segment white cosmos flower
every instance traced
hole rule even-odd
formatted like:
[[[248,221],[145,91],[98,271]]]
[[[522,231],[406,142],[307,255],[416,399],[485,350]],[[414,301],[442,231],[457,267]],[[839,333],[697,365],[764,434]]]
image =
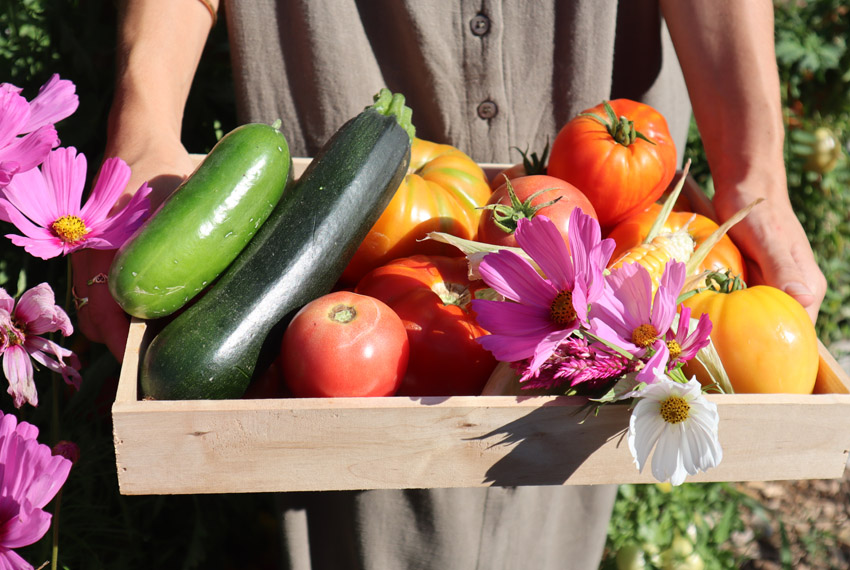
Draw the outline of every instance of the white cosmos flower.
[[[719,417],[716,404],[710,402],[703,396],[700,384],[694,377],[685,384],[673,381],[665,375],[659,374],[657,381],[644,387],[638,394],[640,398],[631,415],[628,438],[629,448],[641,473],[653,448],[652,473],[657,480],[664,482],[669,480],[672,485],[681,485],[688,474],[692,475],[718,465],[722,459],[722,451],[718,438]]]

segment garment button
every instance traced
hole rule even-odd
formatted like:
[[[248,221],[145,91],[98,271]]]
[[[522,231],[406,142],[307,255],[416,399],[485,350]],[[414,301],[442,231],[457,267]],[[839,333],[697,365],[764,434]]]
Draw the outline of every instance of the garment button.
[[[481,36],[485,35],[489,32],[490,28],[490,19],[486,15],[482,14],[478,14],[470,20],[470,28],[472,33],[477,36]]]
[[[497,115],[498,111],[497,105],[493,102],[488,100],[488,101],[481,102],[477,108],[477,112],[478,116],[482,119],[491,119]]]

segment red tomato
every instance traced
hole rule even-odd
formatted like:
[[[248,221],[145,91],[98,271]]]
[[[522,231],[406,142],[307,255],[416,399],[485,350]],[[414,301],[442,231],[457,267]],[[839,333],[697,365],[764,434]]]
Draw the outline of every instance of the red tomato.
[[[566,239],[570,215],[577,206],[585,213],[596,218],[596,211],[586,196],[573,185],[555,177],[544,175],[533,175],[516,178],[505,183],[494,191],[484,209],[478,226],[477,241],[498,245],[516,247],[515,231],[518,218],[530,218],[538,214],[544,215],[553,221]],[[489,207],[496,204],[501,205],[496,208]],[[558,202],[545,205],[555,200]]]
[[[382,299],[402,318],[410,344],[410,358],[406,374],[397,395],[408,396],[431,396],[476,395],[480,393],[496,365],[495,359],[474,339],[488,333],[476,323],[475,316],[468,307],[475,291],[487,287],[482,281],[470,282],[467,277],[467,263],[465,258],[418,255],[395,260],[370,272],[359,283],[355,291]]]
[[[664,117],[650,106],[626,99],[618,99],[598,105],[579,114],[562,128],[553,142],[548,167],[548,174],[569,182],[585,193],[596,210],[600,224],[605,228],[609,228],[633,213],[641,211],[658,199],[671,182],[676,170],[676,150]]]
[[[398,389],[408,364],[409,346],[404,325],[399,317],[384,303],[374,298],[347,291],[337,291],[318,298],[304,306],[295,316],[286,329],[282,342],[282,363],[284,378],[293,395],[297,397],[326,397],[393,396]]]

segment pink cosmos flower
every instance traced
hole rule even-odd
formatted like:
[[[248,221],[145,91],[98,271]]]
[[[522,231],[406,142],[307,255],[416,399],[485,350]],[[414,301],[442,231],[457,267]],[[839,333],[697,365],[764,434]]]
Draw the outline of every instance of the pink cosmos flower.
[[[623,348],[639,359],[649,357],[644,367],[638,374],[638,381],[653,382],[655,377],[651,370],[658,368],[666,369],[669,359],[669,350],[664,337],[672,325],[677,311],[677,299],[686,279],[686,268],[684,262],[670,261],[666,266],[654,296],[652,292],[652,282],[648,270],[638,263],[626,264],[612,271],[606,278],[606,290],[602,300],[594,306],[593,321],[594,332],[603,339]]]
[[[76,148],[57,148],[49,154],[42,167],[18,174],[2,192],[0,199],[0,219],[13,223],[24,235],[7,234],[15,245],[22,246],[29,254],[45,259],[68,254],[79,249],[117,249],[142,224],[149,212],[149,187],[145,182],[130,200],[115,214],[108,213],[127,185],[131,169],[119,158],[107,159],[103,164],[89,198],[84,206],[80,206],[86,175],[86,160],[84,155],[76,153]]]
[[[602,240],[598,221],[576,208],[571,215],[568,232],[569,250],[556,226],[545,215],[518,221],[516,236],[518,244],[539,267],[544,276],[540,275],[532,264],[512,252],[504,250],[487,254],[481,262],[479,269],[482,279],[499,294],[505,297],[506,301],[472,300],[480,325],[492,333],[476,339],[499,360],[505,362],[514,362],[530,358],[529,373],[533,374],[572,332],[588,324],[588,309],[604,291],[603,270],[611,256],[615,243],[609,239]]]
[[[668,368],[672,368],[695,357],[697,352],[709,344],[709,336],[713,325],[707,313],[701,315],[694,330],[690,332],[691,308],[683,305],[681,309],[677,330],[669,329],[666,334],[666,344],[669,351],[669,359]]]
[[[37,335],[60,330],[65,337],[73,333],[73,327],[68,316],[62,308],[55,304],[54,293],[48,284],[42,283],[24,293],[15,307],[15,301],[4,289],[0,288],[0,349],[3,371],[9,383],[8,393],[14,397],[14,405],[19,408],[26,402],[34,406],[39,404],[33,376],[33,367],[31,359],[62,375],[66,383],[79,387],[81,381],[79,360],[73,352]]]
[[[32,169],[43,161],[51,149],[60,143],[53,123],[70,116],[77,109],[78,101],[74,84],[70,81],[61,79],[55,73],[29,103],[21,94],[21,89],[8,83],[0,83],[0,188],[5,187],[17,173]]]
[[[58,492],[67,479],[72,463],[61,455],[52,455],[50,447],[37,442],[38,428],[26,422],[18,422],[14,415],[0,413],[0,569],[22,569],[32,570],[32,566],[13,550],[35,543],[42,538],[50,527],[52,515],[42,510]]]

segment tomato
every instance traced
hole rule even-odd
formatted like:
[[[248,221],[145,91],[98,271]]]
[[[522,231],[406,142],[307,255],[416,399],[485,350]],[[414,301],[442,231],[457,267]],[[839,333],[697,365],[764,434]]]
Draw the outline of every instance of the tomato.
[[[735,391],[741,393],[779,393],[810,394],[814,388],[819,362],[817,337],[813,323],[804,308],[793,298],[781,290],[770,286],[760,285],[726,293],[710,290],[701,292],[685,300],[684,304],[692,309],[692,317],[697,318],[702,314],[708,314],[713,324],[711,338]],[[686,364],[687,375],[694,374],[704,383],[708,382],[707,375],[695,359]]]
[[[284,379],[295,397],[327,397],[390,396],[395,394],[405,373],[409,355],[409,345],[404,325],[399,317],[384,303],[374,298],[347,291],[337,291],[318,298],[304,306],[295,316],[284,333],[281,350],[281,357]]]
[[[522,157],[522,161],[498,172],[490,178],[489,186],[494,191],[504,184],[506,179],[511,180],[522,176],[537,175],[546,175],[546,162],[549,151],[549,144],[547,143],[540,157],[535,151],[529,154],[527,149],[524,151],[518,149]]]
[[[480,393],[497,363],[491,354],[474,339],[488,333],[477,324],[469,303],[476,291],[487,287],[482,281],[470,282],[467,277],[468,266],[465,258],[441,256],[413,256],[395,260],[367,274],[356,287],[357,292],[373,296],[386,302],[402,319],[410,344],[410,360],[398,395],[411,396],[431,396],[476,395]]]
[[[560,179],[545,175],[531,175],[520,177],[507,181],[494,191],[487,203],[478,225],[477,241],[505,246],[517,247],[515,236],[516,224],[520,218],[531,218],[538,214],[544,215],[552,220],[566,239],[570,215],[577,206],[587,214],[596,218],[595,209],[585,195],[574,186]]]
[[[340,282],[355,285],[365,273],[396,258],[419,254],[459,255],[457,248],[431,240],[420,241],[431,231],[445,232],[466,239],[472,239],[476,234],[480,212],[479,207],[485,204],[491,193],[486,176],[480,166],[470,157],[452,146],[435,143],[416,138],[412,144],[410,165],[407,175],[382,215],[373,226],[344,271]]]
[[[564,180],[576,186],[587,196],[597,212],[600,225],[608,229],[631,214],[641,211],[657,200],[669,185],[676,171],[676,149],[663,116],[650,106],[626,99],[618,99],[595,106],[581,113],[564,125],[553,142],[548,165],[548,174]],[[644,140],[641,135],[652,141]]]
[[[843,153],[840,142],[832,130],[826,127],[818,127],[813,133],[813,141],[810,145],[810,151],[807,157],[804,167],[806,170],[820,174],[824,174],[833,170],[837,165]]]
[[[648,234],[649,230],[661,209],[661,205],[655,203],[642,212],[630,216],[618,224],[606,236],[615,240],[616,246],[610,262],[615,262],[625,251],[642,243]],[[728,235],[724,235],[712,249],[697,269],[697,273],[705,270],[720,271],[729,270],[746,281],[745,264],[742,254]],[[695,247],[699,247],[719,226],[708,217],[683,211],[672,211],[663,227],[664,232],[674,232],[687,226],[687,233],[695,240]]]

